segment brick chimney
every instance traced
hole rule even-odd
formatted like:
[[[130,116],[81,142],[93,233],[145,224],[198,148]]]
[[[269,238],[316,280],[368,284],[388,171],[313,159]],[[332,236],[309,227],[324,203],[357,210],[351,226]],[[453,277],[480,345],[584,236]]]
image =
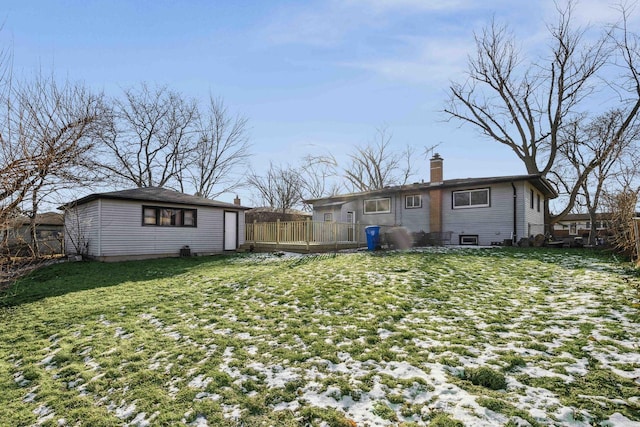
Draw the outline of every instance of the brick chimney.
[[[240,206],[241,204],[241,200],[238,196],[237,194],[235,198],[233,201],[234,205]]]
[[[429,216],[430,232],[442,232],[442,190],[439,188],[435,188],[430,190]],[[438,153],[435,153],[430,162],[430,184],[441,184],[443,181],[443,160]]]
[[[443,182],[443,158],[436,152],[430,160],[430,183],[439,183]]]

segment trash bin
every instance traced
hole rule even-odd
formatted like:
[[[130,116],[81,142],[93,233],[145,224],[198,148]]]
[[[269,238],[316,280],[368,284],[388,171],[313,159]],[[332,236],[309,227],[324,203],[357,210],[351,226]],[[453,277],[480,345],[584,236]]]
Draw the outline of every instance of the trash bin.
[[[379,236],[380,230],[380,226],[366,226],[365,230],[367,241],[367,246],[368,250],[373,251],[378,247],[379,243],[380,235]]]

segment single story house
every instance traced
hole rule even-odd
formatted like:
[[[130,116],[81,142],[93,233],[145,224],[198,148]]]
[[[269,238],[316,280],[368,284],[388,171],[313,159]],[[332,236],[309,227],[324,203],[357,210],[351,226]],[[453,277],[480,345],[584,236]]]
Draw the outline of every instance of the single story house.
[[[558,238],[573,237],[588,237],[591,230],[591,219],[589,214],[585,213],[580,213],[576,214],[568,214],[554,224],[553,229],[553,235]],[[595,225],[599,237],[603,237],[609,234],[609,223],[612,217],[610,213],[597,213]]]
[[[413,233],[436,235],[447,244],[483,245],[516,243],[520,239],[545,233],[544,212],[545,200],[557,197],[557,193],[545,178],[537,174],[443,180],[443,159],[436,153],[430,161],[430,181],[426,182],[389,187],[382,189],[309,200],[305,201],[313,206],[313,221],[334,221],[365,225],[377,225],[385,227],[403,226]]]
[[[62,254],[62,247],[64,226],[63,215],[56,212],[45,212],[47,213],[37,214],[34,219],[35,227],[35,242],[38,246],[38,250],[41,255]],[[32,219],[26,216],[21,215],[8,222],[5,226],[0,228],[0,241],[5,248],[12,254],[26,254],[30,252],[29,247],[33,247],[34,243],[31,229]]]
[[[248,208],[241,206],[238,198],[232,203],[226,203],[156,187],[148,187],[109,192],[91,194],[60,207],[64,212],[65,236],[65,246],[67,254],[80,254],[97,260],[110,261],[166,257],[190,254],[210,254],[236,250],[244,242],[245,224],[244,213]]]

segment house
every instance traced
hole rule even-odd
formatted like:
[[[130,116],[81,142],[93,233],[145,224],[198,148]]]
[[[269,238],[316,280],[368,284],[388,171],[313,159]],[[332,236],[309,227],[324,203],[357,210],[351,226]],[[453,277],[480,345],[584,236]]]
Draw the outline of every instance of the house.
[[[557,238],[566,238],[570,237],[577,238],[588,237],[591,231],[591,219],[589,214],[585,213],[581,213],[577,214],[568,214],[554,224],[553,229],[553,235]],[[597,213],[595,224],[598,236],[596,237],[606,237],[609,233],[609,223],[611,219],[611,213]]]
[[[248,208],[240,206],[240,200],[236,198],[233,204],[221,202],[157,187],[149,187],[92,194],[69,203],[59,208],[64,210],[65,246],[67,254],[80,254],[99,260],[110,261],[166,257],[190,254],[210,254],[236,250],[244,241],[244,213]]]
[[[43,255],[62,254],[63,232],[64,228],[63,215],[56,212],[46,212],[48,213],[37,214],[34,219],[35,229],[35,240],[38,246],[38,254]],[[6,226],[0,228],[0,241],[3,247],[8,249],[9,253],[17,255],[26,255],[31,254],[31,250],[34,246],[31,229],[32,220],[26,216],[19,216],[9,221]]]
[[[535,174],[525,175],[443,180],[443,159],[436,153],[430,161],[430,182],[396,186],[370,191],[310,200],[306,201],[313,206],[313,221],[334,221],[365,225],[377,225],[384,227],[403,226],[415,235],[423,234],[435,236],[446,243],[468,245],[512,244],[520,239],[545,233],[544,220],[545,201],[559,196],[544,177]]]

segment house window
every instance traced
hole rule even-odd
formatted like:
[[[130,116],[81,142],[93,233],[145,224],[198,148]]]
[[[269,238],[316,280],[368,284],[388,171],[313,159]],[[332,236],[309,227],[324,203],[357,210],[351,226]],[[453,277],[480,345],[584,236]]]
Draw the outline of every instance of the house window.
[[[364,214],[383,213],[391,213],[391,202],[390,198],[380,198],[378,199],[373,199],[365,200],[364,205]]]
[[[537,205],[537,212],[540,212],[541,208],[541,199],[540,194],[538,194],[536,195]]]
[[[422,204],[421,195],[411,195],[405,197],[405,208],[409,209],[414,208],[421,208]]]
[[[489,189],[487,188],[485,189],[481,189],[460,191],[456,191],[452,193],[453,201],[453,208],[456,209],[465,208],[486,207],[490,206],[489,200]]]
[[[532,188],[530,191],[530,208],[533,209],[534,209],[534,191]]]
[[[174,208],[143,206],[143,226],[159,226],[182,227],[197,227],[197,209]]]
[[[324,213],[324,222],[332,222],[333,220],[333,214],[331,213]]]

